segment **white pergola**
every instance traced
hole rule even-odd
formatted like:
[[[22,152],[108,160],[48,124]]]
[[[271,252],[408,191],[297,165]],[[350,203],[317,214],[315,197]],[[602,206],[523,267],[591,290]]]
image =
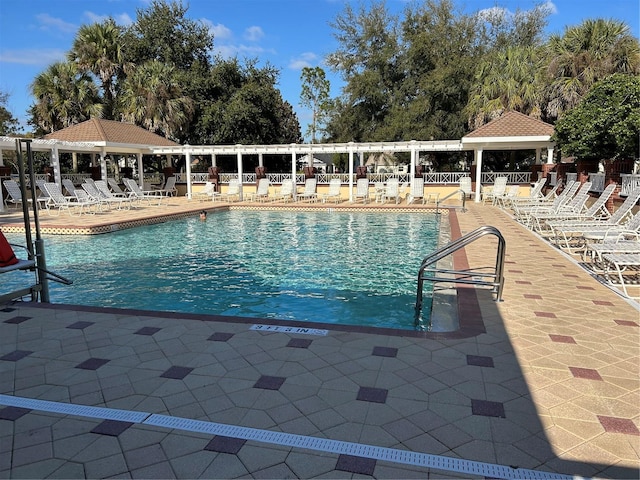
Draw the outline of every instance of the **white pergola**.
[[[137,156],[139,171],[143,171],[142,164],[142,155],[182,155],[186,157],[187,196],[191,197],[192,192],[191,175],[191,157],[195,155],[212,155],[212,166],[216,166],[216,155],[231,155],[237,157],[238,177],[243,178],[243,155],[258,155],[259,166],[263,166],[263,155],[287,155],[291,157],[291,171],[294,179],[296,175],[296,160],[298,155],[308,155],[311,159],[315,154],[330,153],[345,153],[349,155],[349,176],[350,198],[352,201],[355,158],[358,154],[358,165],[364,165],[364,154],[369,153],[410,153],[410,178],[414,178],[420,152],[451,152],[474,151],[474,163],[476,167],[476,203],[480,199],[482,156],[484,150],[536,150],[536,163],[540,163],[542,149],[547,149],[547,161],[552,164],[554,144],[551,140],[551,135],[494,135],[491,131],[485,136],[475,134],[502,120],[502,116],[459,140],[427,141],[414,140],[401,142],[383,142],[263,145],[188,145],[164,146],[102,141],[89,141],[77,142],[48,139],[23,139],[29,141],[32,151],[49,151],[56,183],[61,183],[59,152],[91,153],[98,154],[103,178],[106,178],[106,155],[110,153],[117,154],[131,154]],[[0,166],[3,165],[2,150],[15,150],[17,138],[12,137],[0,137]],[[529,117],[519,114],[527,123]],[[552,125],[542,124],[552,130]]]

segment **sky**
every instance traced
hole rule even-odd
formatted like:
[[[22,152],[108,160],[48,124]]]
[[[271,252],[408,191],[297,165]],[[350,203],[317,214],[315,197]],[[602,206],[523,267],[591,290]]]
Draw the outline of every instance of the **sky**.
[[[292,105],[298,116],[304,135],[312,114],[300,105],[301,71],[303,67],[323,67],[331,86],[331,97],[339,95],[343,81],[324,64],[324,58],[338,47],[331,24],[348,3],[357,10],[361,0],[190,0],[183,3],[189,7],[186,17],[204,22],[214,34],[214,53],[227,57],[256,59],[261,66],[267,62],[281,71],[278,86],[284,99]],[[135,21],[137,10],[147,8],[150,0],[0,0],[0,92],[10,95],[6,107],[21,122],[25,131],[30,130],[26,123],[27,111],[33,101],[28,88],[35,77],[53,63],[64,59],[80,26],[101,21],[111,16],[121,25],[128,25]],[[574,26],[589,18],[611,18],[625,21],[635,36],[639,35],[640,4],[639,0],[455,0],[455,4],[469,12],[498,7],[512,13],[518,10],[529,10],[539,3],[546,2],[551,11],[547,32],[562,34],[566,26]],[[409,4],[409,0],[385,0],[390,13],[400,14]]]

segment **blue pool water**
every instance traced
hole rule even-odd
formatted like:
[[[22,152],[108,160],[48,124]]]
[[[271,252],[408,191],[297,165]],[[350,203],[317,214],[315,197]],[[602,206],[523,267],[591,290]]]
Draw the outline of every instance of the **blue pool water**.
[[[86,236],[46,236],[45,245],[49,269],[73,280],[72,287],[50,282],[51,302],[97,306],[240,316],[409,329],[413,329],[417,273],[422,258],[437,248],[439,217],[434,215],[321,212],[304,213],[235,210],[211,214],[204,223],[196,217],[102,235]],[[423,312],[430,312],[430,292],[426,291]],[[24,235],[7,235],[11,242],[24,243]]]

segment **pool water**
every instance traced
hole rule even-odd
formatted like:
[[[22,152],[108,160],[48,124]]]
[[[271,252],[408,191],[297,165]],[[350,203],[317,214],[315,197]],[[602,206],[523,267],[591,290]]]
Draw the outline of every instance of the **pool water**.
[[[409,329],[414,329],[414,311],[418,268],[422,259],[437,248],[439,216],[431,214],[314,212],[304,213],[292,212],[234,210],[210,214],[205,222],[196,217],[101,235],[87,236],[45,236],[45,249],[49,269],[75,281],[71,287],[50,282],[50,296],[53,303],[197,313]],[[426,290],[422,312],[430,312],[430,292]],[[24,244],[24,236],[7,234],[10,242]]]

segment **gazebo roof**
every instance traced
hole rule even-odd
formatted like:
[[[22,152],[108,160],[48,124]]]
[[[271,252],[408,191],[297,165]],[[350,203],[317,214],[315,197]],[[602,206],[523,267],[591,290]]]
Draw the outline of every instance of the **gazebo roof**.
[[[133,124],[116,121],[94,118],[89,120],[57,131],[43,137],[48,140],[58,140],[70,142],[96,142],[103,145],[116,144],[155,146],[178,146],[179,144]]]
[[[462,137],[462,143],[469,146],[486,147],[490,149],[526,149],[553,145],[551,138],[554,132],[554,126],[516,111],[510,111]]]

